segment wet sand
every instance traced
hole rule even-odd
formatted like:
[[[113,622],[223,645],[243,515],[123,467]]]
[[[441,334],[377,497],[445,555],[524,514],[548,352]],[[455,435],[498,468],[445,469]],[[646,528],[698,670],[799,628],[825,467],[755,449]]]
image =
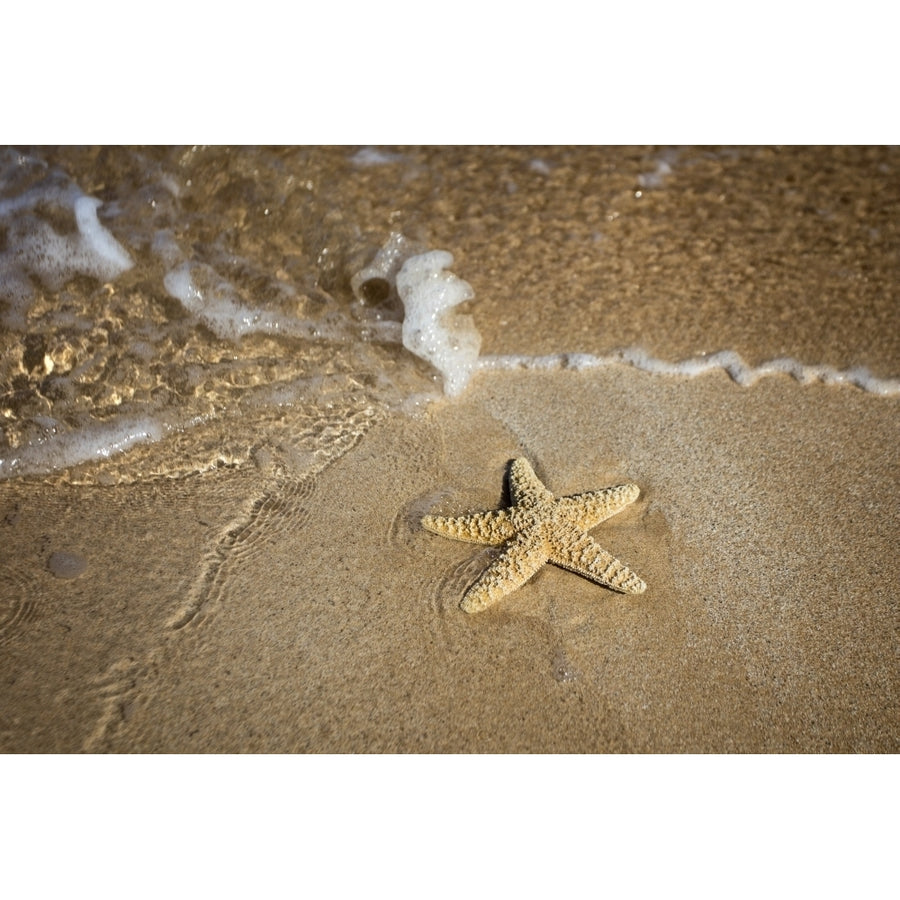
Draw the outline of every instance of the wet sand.
[[[350,448],[314,475],[302,459],[273,461],[236,449],[241,465],[181,478],[177,457],[184,442],[228,443],[227,425],[213,424],[126,456],[137,473],[171,470],[177,477],[78,486],[57,477],[0,483],[0,533],[5,577],[0,593],[0,751],[23,752],[896,752],[900,746],[898,625],[900,458],[900,399],[776,376],[742,388],[721,371],[688,380],[613,366],[589,371],[480,372],[460,399],[439,401],[420,414],[379,413],[353,434]],[[658,171],[659,150],[404,150],[430,173],[397,180],[386,167],[359,170],[339,201],[345,217],[382,236],[390,226],[456,255],[455,271],[477,291],[471,309],[487,354],[602,353],[635,343],[668,360],[731,348],[753,363],[790,353],[804,363],[870,367],[881,378],[900,375],[896,285],[899,233],[890,206],[900,192],[889,150],[747,150],[741,158],[690,150],[656,188],[641,180]],[[643,596],[621,596],[550,565],[494,609],[472,617],[457,609],[464,591],[493,558],[493,551],[426,533],[417,524],[424,512],[457,513],[503,505],[506,466],[525,455],[552,492],[563,495],[633,480],[642,488],[639,501],[592,532],[597,542],[630,565],[650,586]],[[333,178],[347,165],[343,148],[313,159]]]
[[[272,492],[272,481],[254,468],[126,488],[4,485],[2,536],[14,562],[2,629],[4,701],[0,735],[4,751],[659,752],[896,752],[898,744],[897,584],[898,402],[848,388],[801,386],[782,376],[742,389],[722,374],[680,381],[612,367],[596,373],[512,374],[477,380],[461,400],[444,402],[416,420],[392,418],[375,425],[356,448],[305,485],[286,490],[253,520],[253,500]],[[456,608],[466,587],[488,563],[494,551],[425,533],[416,524],[424,511],[457,512],[502,505],[506,463],[525,454],[554,493],[571,493],[632,479],[642,487],[640,500],[593,532],[599,543],[630,564],[650,585],[644,596],[621,596],[550,565],[494,609],[472,617]],[[80,553],[89,565],[77,578],[57,578],[46,568],[52,552]],[[208,562],[195,617],[182,624],[203,554]],[[223,559],[214,553],[237,523],[251,522]]]

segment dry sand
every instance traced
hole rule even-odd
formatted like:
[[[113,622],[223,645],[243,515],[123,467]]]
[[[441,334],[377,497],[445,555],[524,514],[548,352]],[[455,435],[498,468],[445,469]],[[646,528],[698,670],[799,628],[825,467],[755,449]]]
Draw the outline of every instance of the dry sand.
[[[440,404],[415,421],[399,417],[376,424],[354,451],[268,507],[224,562],[209,553],[273,484],[254,469],[121,489],[7,484],[3,494],[3,543],[11,552],[14,584],[4,609],[2,746],[5,751],[897,751],[898,743],[897,584],[898,402],[847,387],[803,386],[782,376],[742,389],[721,373],[693,380],[662,379],[623,367],[588,373],[519,373],[478,379],[462,400]],[[552,566],[486,614],[467,616],[456,607],[466,587],[487,563],[493,551],[423,533],[416,521],[426,509],[453,512],[501,505],[506,462],[525,454],[554,493],[570,493],[631,479],[643,488],[639,501],[594,532],[599,542],[630,564],[650,585],[644,596],[620,596]],[[215,575],[201,592],[200,615],[177,629],[204,552]],[[82,554],[88,569],[76,578],[57,578],[47,568],[52,552]]]

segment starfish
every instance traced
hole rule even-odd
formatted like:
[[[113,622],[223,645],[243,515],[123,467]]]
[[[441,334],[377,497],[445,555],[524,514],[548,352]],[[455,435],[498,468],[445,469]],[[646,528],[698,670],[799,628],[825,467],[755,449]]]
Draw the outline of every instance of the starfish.
[[[488,545],[505,545],[503,552],[468,589],[459,607],[469,613],[481,612],[523,584],[548,562],[577,573],[596,583],[624,593],[643,593],[647,585],[626,566],[598,545],[586,532],[634,502],[639,494],[639,486],[629,483],[595,491],[557,498],[543,485],[526,459],[518,458],[510,463],[509,481],[513,504],[509,509],[493,510],[457,517],[425,516],[420,523],[429,531],[459,540]]]

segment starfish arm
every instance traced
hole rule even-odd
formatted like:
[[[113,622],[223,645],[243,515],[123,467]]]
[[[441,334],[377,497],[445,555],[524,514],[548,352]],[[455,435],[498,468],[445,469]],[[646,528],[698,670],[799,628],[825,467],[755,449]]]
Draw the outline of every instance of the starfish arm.
[[[543,484],[535,473],[529,462],[524,458],[518,458],[512,461],[509,472],[510,490],[514,504],[526,507],[533,507],[542,501],[553,500],[553,495]]]
[[[639,488],[636,484],[628,483],[604,489],[599,491],[587,492],[561,498],[558,502],[560,509],[565,510],[581,530],[589,530],[617,513],[636,500],[640,492]]]
[[[624,593],[643,593],[646,588],[646,583],[620,561],[604,550],[587,535],[581,535],[577,539],[565,544],[553,544],[548,560],[553,563],[583,576],[594,582]]]
[[[422,526],[429,531],[458,540],[481,544],[498,545],[502,544],[514,535],[515,530],[510,521],[507,510],[497,510],[456,517],[425,516],[421,521]]]
[[[468,613],[481,612],[520,586],[537,572],[540,567],[548,560],[548,549],[544,540],[535,530],[520,533],[474,583],[467,591],[460,605],[461,609]]]

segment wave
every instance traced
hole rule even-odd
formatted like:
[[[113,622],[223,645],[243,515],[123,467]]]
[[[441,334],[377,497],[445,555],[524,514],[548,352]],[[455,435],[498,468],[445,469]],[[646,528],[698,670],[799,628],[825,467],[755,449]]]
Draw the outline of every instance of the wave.
[[[445,397],[459,397],[475,374],[508,371],[585,371],[623,364],[658,377],[692,377],[723,370],[739,385],[750,386],[765,376],[787,375],[804,384],[850,385],[882,398],[900,395],[900,379],[878,377],[862,367],[843,370],[783,357],[753,367],[732,349],[675,362],[657,359],[638,346],[601,355],[565,351],[548,355],[480,355],[481,337],[472,316],[459,314],[455,307],[474,298],[472,287],[452,272],[452,253],[427,248],[395,232],[349,282],[356,302],[349,305],[316,288],[302,297],[291,281],[262,280],[263,289],[240,288],[211,264],[195,257],[189,241],[176,239],[162,212],[130,246],[147,252],[138,260],[152,289],[143,306],[136,290],[119,300],[111,284],[135,266],[135,260],[110,229],[123,212],[110,203],[107,226],[97,218],[102,202],[84,192],[71,178],[29,156],[0,153],[0,178],[15,194],[0,199],[0,223],[6,230],[0,257],[0,304],[10,352],[4,368],[10,407],[5,446],[0,452],[0,479],[24,475],[43,475],[112,456],[222,417],[238,405],[316,408],[316,378],[344,380],[369,406],[403,410],[439,398],[440,392],[426,390],[400,345],[438,373]],[[105,283],[78,306],[62,291],[71,279],[86,275]],[[157,281],[174,308],[152,292]],[[161,182],[162,194],[178,195],[177,187]],[[374,163],[364,154],[357,165]],[[17,178],[24,188],[15,196]]]

